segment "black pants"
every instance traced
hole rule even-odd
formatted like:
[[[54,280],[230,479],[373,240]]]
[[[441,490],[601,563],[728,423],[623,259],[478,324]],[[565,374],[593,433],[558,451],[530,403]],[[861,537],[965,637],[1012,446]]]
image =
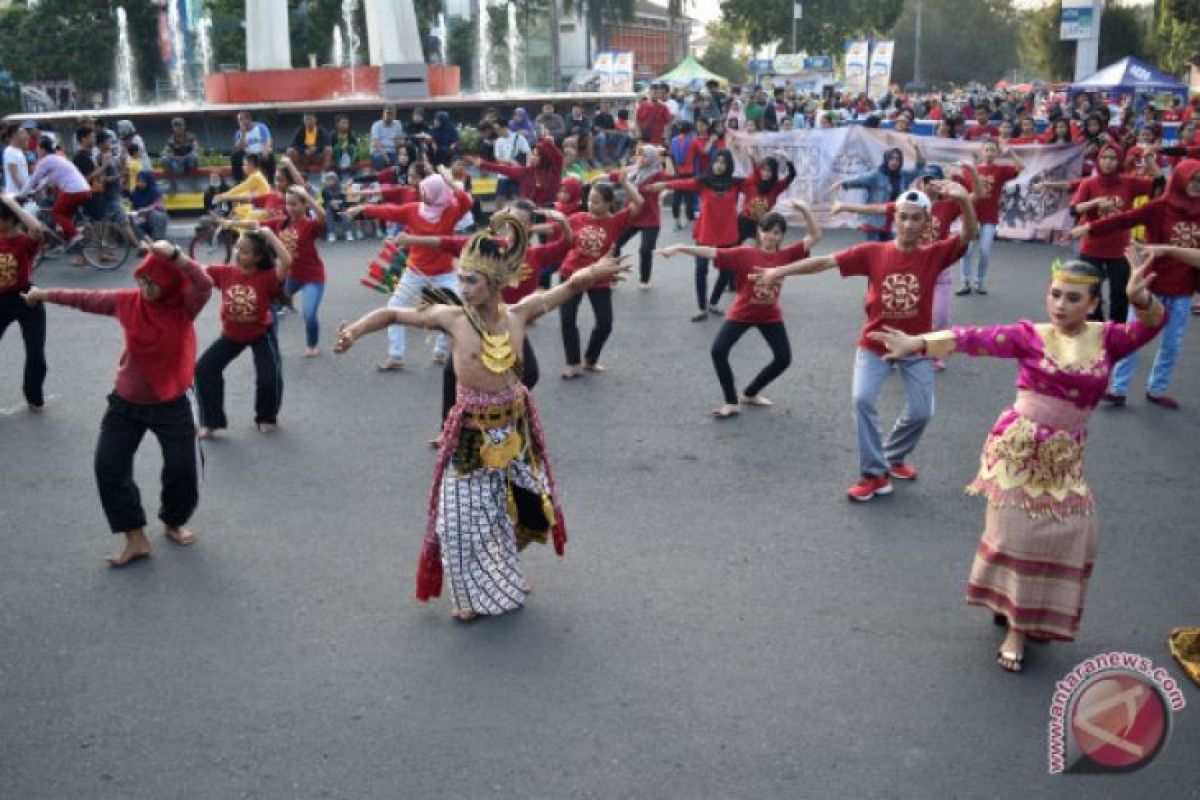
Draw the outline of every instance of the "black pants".
[[[238,150],[231,153],[230,162],[233,180],[236,185],[245,179],[244,164],[245,150]],[[260,170],[269,183],[273,185],[276,166],[274,155],[260,155]]]
[[[695,192],[685,192],[677,190],[673,192],[672,201],[672,214],[675,221],[678,222],[681,216],[680,212],[682,206],[688,222],[694,221],[696,213],[697,195]]]
[[[707,288],[707,279],[710,263],[709,259],[695,257],[695,285],[698,307],[700,311],[705,311],[708,306],[716,306],[724,292],[733,286],[733,273],[726,271],[719,271],[718,278],[711,295],[706,302]]]
[[[736,404],[738,400],[733,372],[729,364],[729,354],[734,344],[751,328],[758,328],[772,351],[772,360],[745,389],[744,395],[754,397],[786,370],[791,364],[791,350],[785,327],[782,322],[768,323],[746,323],[725,320],[712,344],[711,355],[726,403]]]
[[[1108,319],[1123,324],[1127,318],[1129,302],[1125,293],[1131,270],[1129,263],[1125,258],[1105,259],[1086,256],[1081,256],[1082,260],[1098,269],[1109,284],[1109,310]],[[1090,318],[1097,321],[1105,321],[1103,294],[1101,289],[1101,301]]]
[[[627,228],[617,241],[616,252],[619,256],[624,245],[640,232],[641,236],[639,251],[639,274],[641,283],[648,284],[651,276],[654,250],[657,244],[660,228],[656,227],[634,228]]]
[[[204,427],[218,429],[228,427],[224,407],[224,369],[249,346],[252,350],[256,379],[255,408],[255,423],[275,424],[282,400],[283,383],[278,343],[273,329],[269,328],[260,338],[250,343],[236,342],[221,335],[209,347],[197,361],[195,372],[196,390],[200,412],[200,424]]]
[[[44,403],[44,381],[48,370],[44,353],[46,333],[46,312],[42,303],[30,307],[20,296],[20,291],[28,291],[27,287],[20,290],[0,294],[0,339],[14,320],[19,326],[25,349],[25,357],[23,379],[23,393],[28,404],[41,407]]]
[[[187,395],[168,402],[153,404],[133,404],[114,394],[110,394],[95,454],[94,468],[102,505],[112,533],[123,533],[144,527],[147,521],[141,502],[139,489],[134,480],[134,456],[147,429],[158,438],[163,457],[161,500],[158,517],[166,525],[176,527],[184,525],[190,518],[198,503],[203,460],[197,437],[191,402]]]
[[[595,288],[586,290],[595,318],[595,325],[592,331],[584,357],[584,362],[591,365],[598,363],[600,353],[612,330],[613,314],[611,288]],[[583,297],[582,293],[566,301],[560,308],[560,324],[567,366],[580,366],[580,341],[577,323],[577,313]]]
[[[442,420],[445,420],[456,401],[457,380],[452,357],[447,359],[443,372],[442,401]],[[524,341],[521,362],[522,369],[521,376],[522,383],[531,391],[536,385],[540,375],[539,367],[534,351],[527,335]]]

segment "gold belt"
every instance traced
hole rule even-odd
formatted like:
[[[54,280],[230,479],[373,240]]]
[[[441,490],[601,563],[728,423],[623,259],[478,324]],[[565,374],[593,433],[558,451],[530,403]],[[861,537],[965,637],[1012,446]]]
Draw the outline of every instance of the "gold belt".
[[[524,417],[525,407],[523,398],[518,398],[508,404],[487,406],[481,409],[466,409],[466,414],[471,424],[470,426],[480,430],[487,430],[501,428],[518,421]]]

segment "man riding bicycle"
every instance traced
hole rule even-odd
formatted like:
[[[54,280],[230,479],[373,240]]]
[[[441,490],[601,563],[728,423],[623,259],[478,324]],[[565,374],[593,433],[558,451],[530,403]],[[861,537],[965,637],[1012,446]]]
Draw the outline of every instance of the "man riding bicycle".
[[[86,178],[72,162],[57,152],[54,140],[43,135],[38,142],[39,159],[33,173],[21,188],[19,198],[25,198],[46,187],[57,189],[57,196],[51,209],[51,214],[67,242],[68,249],[74,249],[82,245],[82,237],[75,224],[74,217],[76,210],[91,198],[92,192]]]

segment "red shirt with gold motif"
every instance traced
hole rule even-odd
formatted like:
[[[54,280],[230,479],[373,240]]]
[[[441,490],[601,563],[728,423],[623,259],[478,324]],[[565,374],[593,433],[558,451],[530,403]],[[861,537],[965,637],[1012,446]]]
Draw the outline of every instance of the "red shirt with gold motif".
[[[248,344],[260,338],[271,325],[270,307],[272,298],[280,291],[280,283],[276,269],[270,268],[248,272],[239,266],[231,265],[212,265],[207,268],[207,273],[220,292],[220,316],[222,333],[226,338],[239,343]]]
[[[1137,197],[1152,194],[1154,179],[1137,177],[1130,175],[1114,175],[1111,180],[1102,182],[1103,175],[1096,173],[1081,182],[1070,201],[1072,207],[1097,198],[1108,197],[1114,208],[1106,214],[1094,209],[1081,218],[1086,221],[1093,222],[1122,212],[1130,208]],[[1084,236],[1080,246],[1080,254],[1099,259],[1121,259],[1130,242],[1130,229],[1122,229],[1106,234],[1096,234],[1090,231]]]
[[[289,278],[298,283],[312,283],[323,284],[325,280],[325,268],[317,250],[316,242],[323,232],[324,225],[316,219],[306,217],[296,220],[274,218],[261,223],[276,232],[293,259],[288,272]]]
[[[713,263],[716,268],[733,273],[736,277],[737,296],[724,318],[729,321],[749,324],[765,324],[782,322],[783,318],[779,302],[781,285],[761,286],[753,280],[753,275],[761,270],[784,265],[808,257],[808,248],[803,240],[773,252],[751,246],[718,249]]]
[[[631,214],[628,206],[619,212],[603,217],[597,217],[588,212],[581,212],[571,215],[567,220],[574,233],[574,241],[559,271],[563,280],[569,279],[574,272],[592,264],[614,249],[616,242],[630,224]],[[591,288],[603,289],[611,287],[611,282],[606,280],[596,282]]]
[[[31,285],[32,265],[40,246],[38,241],[24,232],[0,236],[0,295],[24,291]]]

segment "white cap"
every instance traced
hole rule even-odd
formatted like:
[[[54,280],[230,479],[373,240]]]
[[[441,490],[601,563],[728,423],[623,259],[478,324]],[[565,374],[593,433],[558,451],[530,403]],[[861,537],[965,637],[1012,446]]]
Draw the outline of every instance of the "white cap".
[[[897,208],[903,205],[915,206],[926,213],[931,213],[932,204],[928,196],[923,192],[913,189],[902,192],[895,201]]]

